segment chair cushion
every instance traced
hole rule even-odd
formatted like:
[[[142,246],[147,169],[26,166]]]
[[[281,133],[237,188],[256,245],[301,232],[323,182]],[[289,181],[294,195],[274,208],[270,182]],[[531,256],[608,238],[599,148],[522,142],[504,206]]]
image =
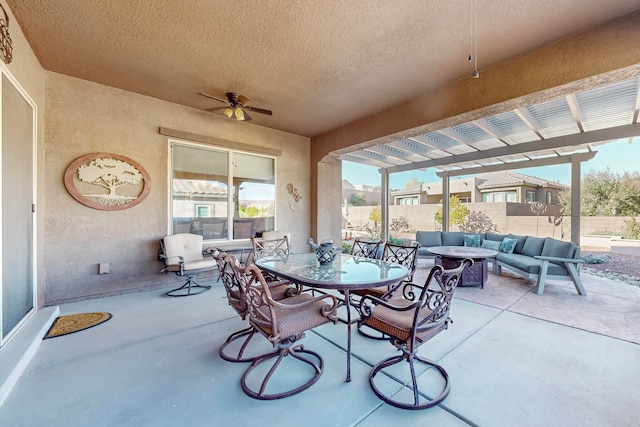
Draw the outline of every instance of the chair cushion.
[[[216,269],[216,271],[218,267],[215,260],[211,258],[207,259],[201,259],[201,260],[185,262],[183,266],[183,270],[186,271]]]
[[[516,253],[520,254],[528,236],[516,235],[512,234],[508,234],[507,237],[512,239],[516,239],[517,241],[515,248],[513,252]]]
[[[500,249],[501,242],[500,241],[496,241],[485,239],[483,241],[482,239],[481,247],[484,248],[491,249],[497,251],[501,250]]]
[[[178,260],[177,256],[182,256],[185,262],[201,260],[203,259],[202,248],[203,237],[201,235],[185,233],[180,233],[164,237],[165,256],[169,257],[165,261],[167,265],[177,264]]]
[[[480,247],[481,239],[480,235],[478,234],[464,234],[464,246],[467,247]]]
[[[546,238],[544,244],[541,254],[543,256],[557,257],[562,258],[566,258],[569,256],[569,252],[574,245],[572,242],[566,242],[551,238]]]
[[[442,245],[447,246],[464,246],[464,232],[442,232]]]
[[[322,314],[322,308],[328,304],[324,301],[318,300],[300,307],[286,307],[278,306],[274,307],[276,315],[277,321],[278,332],[280,339],[296,335],[324,324],[330,321],[328,317]],[[309,294],[302,294],[291,297],[278,301],[283,304],[295,304],[303,302],[313,299]]]
[[[544,244],[545,238],[541,238],[529,236],[526,240],[520,253],[531,257],[541,255],[543,246]]]
[[[513,253],[517,243],[517,239],[513,239],[506,236],[500,244],[499,248],[500,252],[508,253],[509,254]]]
[[[491,233],[487,232],[489,233],[486,233],[486,239],[488,240],[497,241],[501,242],[506,236],[501,234]]]
[[[541,265],[543,261],[531,257],[526,255],[518,254],[513,254],[499,253],[496,257],[497,261],[503,262],[515,268],[526,272],[530,274],[539,274]],[[562,266],[554,263],[549,263],[547,273],[551,275],[567,276],[568,274],[567,270]]]
[[[434,246],[442,246],[441,232],[437,231],[416,231],[416,241],[423,247],[421,248],[425,248],[424,253],[429,254],[426,248]]]
[[[414,318],[415,310],[401,311],[394,310],[380,305],[374,307],[372,316],[365,321],[366,325],[385,334],[398,338],[402,341],[407,341],[410,337]],[[416,338],[417,345],[424,343],[441,331],[446,328],[446,323],[443,322],[440,326],[432,328],[427,331],[418,332]],[[407,307],[414,303],[405,299],[395,299],[392,304],[397,307]],[[420,314],[421,319],[427,316],[432,312],[425,308],[423,313]]]

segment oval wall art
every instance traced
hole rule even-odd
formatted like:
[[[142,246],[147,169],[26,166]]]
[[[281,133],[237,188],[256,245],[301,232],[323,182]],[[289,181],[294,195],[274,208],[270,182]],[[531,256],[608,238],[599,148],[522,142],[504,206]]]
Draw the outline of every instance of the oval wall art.
[[[107,153],[91,153],[78,158],[71,163],[67,168],[64,175],[64,183],[69,194],[82,204],[95,209],[111,211],[127,209],[137,205],[145,199],[150,190],[150,179],[148,173],[136,162],[124,156]]]

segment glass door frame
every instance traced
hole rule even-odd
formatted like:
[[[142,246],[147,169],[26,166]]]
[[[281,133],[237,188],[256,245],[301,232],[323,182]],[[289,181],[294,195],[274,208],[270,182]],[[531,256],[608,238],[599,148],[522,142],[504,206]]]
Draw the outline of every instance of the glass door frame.
[[[0,119],[3,111],[2,98],[4,79],[1,77],[6,77],[6,79],[21,96],[32,109],[32,163],[31,168],[32,192],[31,196],[33,209],[32,208],[31,225],[32,236],[31,243],[31,261],[32,287],[31,291],[32,295],[32,307],[23,317],[7,334],[3,336],[3,280],[2,280],[4,268],[3,263],[2,245],[0,245],[0,349],[4,346],[28,320],[37,310],[38,304],[37,275],[37,212],[36,208],[37,192],[37,122],[38,112],[36,104],[3,63],[0,61]],[[0,120],[0,147],[1,149],[3,142],[3,128],[6,124]],[[2,187],[2,150],[0,149],[0,190]],[[0,209],[0,239],[4,236],[2,228],[2,209]]]

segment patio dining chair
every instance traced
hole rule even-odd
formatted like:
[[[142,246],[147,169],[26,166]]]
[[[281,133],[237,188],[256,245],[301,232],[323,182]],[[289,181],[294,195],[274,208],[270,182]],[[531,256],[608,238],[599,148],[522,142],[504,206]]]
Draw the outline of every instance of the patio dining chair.
[[[382,254],[381,260],[402,265],[409,270],[408,276],[401,282],[393,286],[387,286],[377,287],[361,290],[356,290],[352,291],[352,295],[356,298],[355,304],[359,307],[358,303],[360,298],[366,295],[371,295],[377,298],[387,300],[393,297],[395,290],[399,288],[403,285],[412,282],[416,267],[416,261],[420,244],[415,242],[408,246],[395,244],[386,241]],[[386,335],[374,335],[369,333],[359,326],[357,331],[362,335],[374,339],[387,339]]]
[[[351,248],[350,254],[354,256],[370,258],[374,259],[377,258],[379,249],[383,242],[382,240],[376,240],[361,238],[355,238],[353,244]]]
[[[280,237],[275,238],[251,238],[252,246],[251,252],[247,261],[247,265],[255,262],[255,260],[268,256],[287,256],[290,252],[290,242],[288,232]],[[280,281],[283,280],[269,273],[262,273],[267,281]]]
[[[225,289],[228,303],[244,321],[248,316],[248,305],[246,299],[245,288],[234,272],[242,268],[238,260],[235,256],[214,249],[211,256],[216,260],[221,280]],[[256,331],[256,329],[251,325],[246,328],[232,333],[219,348],[219,355],[224,360],[232,362],[250,362],[254,360],[256,356],[246,356],[245,352]],[[274,299],[280,300],[291,296],[296,293],[295,289],[288,286],[288,282],[271,282],[269,285],[271,293]],[[241,345],[237,346],[232,344],[237,340],[245,338]]]
[[[395,298],[388,301],[369,295],[364,296],[360,302],[361,318],[358,325],[365,325],[388,336],[391,344],[403,353],[387,358],[377,363],[372,369],[369,376],[371,388],[379,398],[392,405],[404,409],[424,409],[437,405],[445,399],[450,390],[449,376],[443,367],[431,360],[418,356],[418,350],[420,346],[447,328],[452,321],[449,316],[452,298],[464,269],[473,264],[473,260],[465,258],[457,268],[445,270],[440,266],[433,266],[423,286],[411,283],[404,286],[403,293],[409,298]],[[376,385],[375,378],[378,373],[405,361],[408,363],[411,379],[411,389],[414,401],[400,399],[402,392],[391,395],[386,394]],[[445,383],[439,393],[419,389],[416,372],[415,361],[432,369],[422,375],[429,375],[433,372],[439,373]],[[414,291],[420,290],[419,298],[415,299]],[[397,367],[391,376],[398,378]],[[386,390],[390,390],[387,385]]]
[[[306,331],[329,322],[337,323],[337,299],[331,295],[324,295],[316,297],[303,293],[281,301],[274,299],[270,287],[259,268],[252,264],[243,269],[236,264],[233,267],[237,277],[246,290],[249,318],[250,324],[272,344],[276,351],[257,357],[243,374],[241,380],[242,389],[250,397],[262,400],[272,400],[288,397],[304,391],[316,382],[323,372],[324,362],[319,354],[303,347],[297,342],[304,337]],[[283,390],[277,386],[268,387],[282,361],[287,355],[302,363],[296,370],[300,372],[305,365],[310,368],[311,374],[309,378]],[[268,370],[261,365],[275,358],[275,360]],[[281,384],[280,380],[271,383]]]

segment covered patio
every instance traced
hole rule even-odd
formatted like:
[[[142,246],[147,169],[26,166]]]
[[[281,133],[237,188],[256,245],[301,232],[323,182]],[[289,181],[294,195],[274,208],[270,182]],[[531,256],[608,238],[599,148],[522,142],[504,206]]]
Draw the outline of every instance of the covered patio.
[[[325,356],[326,372],[310,391],[279,402],[257,402],[244,396],[237,382],[245,367],[221,361],[216,348],[241,322],[227,305],[221,285],[211,278],[215,289],[200,296],[175,300],[161,296],[175,284],[176,277],[160,274],[158,239],[178,231],[173,222],[172,144],[179,143],[227,153],[234,151],[270,158],[274,165],[274,228],[291,232],[294,251],[306,251],[306,237],[340,239],[341,156],[357,156],[369,162],[383,156],[387,174],[415,167],[440,168],[446,181],[468,163],[484,168],[499,168],[511,161],[549,162],[550,156],[571,162],[575,171],[601,141],[638,135],[640,103],[640,12],[638,0],[527,2],[504,0],[479,9],[483,33],[479,79],[474,78],[468,60],[468,19],[472,17],[467,0],[436,5],[417,0],[402,8],[391,2],[267,2],[199,2],[191,5],[162,0],[147,8],[139,2],[52,2],[48,0],[2,0],[5,28],[11,26],[12,60],[0,63],[2,132],[3,158],[3,186],[0,342],[0,425],[255,425],[257,419],[273,425],[381,425],[402,416],[408,426],[433,422],[442,425],[637,425],[639,420],[633,411],[639,389],[638,288],[584,275],[588,297],[577,297],[568,283],[550,283],[543,296],[533,295],[531,282],[493,275],[486,289],[459,289],[453,310],[455,324],[421,351],[445,365],[454,381],[451,395],[440,407],[414,413],[392,409],[373,396],[366,378],[371,365],[392,351],[388,343],[355,339],[353,382],[344,383],[344,326],[324,326],[309,333],[304,343]],[[148,172],[151,189],[144,202],[123,211],[95,210],[77,202],[62,184],[66,169],[80,157],[103,152],[132,159]],[[114,319],[89,331],[50,340],[41,339],[57,315],[108,310]],[[251,124],[209,111],[221,105],[198,93],[219,95],[236,90],[252,97],[252,106],[269,108],[275,114],[257,114]],[[591,122],[577,95],[601,92],[624,103],[622,117],[601,127]],[[558,103],[563,120],[558,131],[535,106]],[[498,129],[511,123],[530,130],[517,142]],[[423,259],[415,281],[423,280],[429,263]],[[416,153],[396,148],[418,139]],[[224,243],[249,243],[242,233]],[[4,319],[9,311],[18,313],[10,323]],[[19,121],[11,115],[21,105]]]
[[[637,326],[640,321],[640,288],[586,274],[582,276],[589,295],[578,297],[569,282],[550,282],[543,296],[533,294],[534,283],[508,274],[503,277],[491,275],[485,288],[457,288],[451,314],[454,322],[449,329],[422,347],[420,353],[439,362],[451,375],[451,393],[441,405],[425,411],[403,411],[381,402],[369,388],[368,374],[373,364],[394,352],[388,342],[366,339],[354,333],[351,383],[345,383],[345,324],[325,325],[308,333],[302,344],[322,355],[326,365],[321,379],[307,391],[281,401],[256,401],[242,393],[239,380],[247,365],[224,362],[216,351],[229,333],[242,327],[242,322],[226,302],[223,286],[213,280],[214,289],[199,296],[175,300],[164,297],[160,290],[83,301],[59,306],[62,314],[107,310],[114,317],[104,324],[85,331],[45,341],[0,410],[0,425],[41,426],[45,425],[86,426],[158,426],[221,425],[252,426],[260,419],[264,425],[295,426],[370,426],[389,425],[490,426],[507,425],[530,426],[634,426],[640,424],[640,416],[635,408],[640,390],[640,335]],[[415,281],[423,282],[432,261],[420,258]],[[40,311],[37,316],[56,316],[54,306]],[[389,387],[403,393],[401,384],[389,378]]]

